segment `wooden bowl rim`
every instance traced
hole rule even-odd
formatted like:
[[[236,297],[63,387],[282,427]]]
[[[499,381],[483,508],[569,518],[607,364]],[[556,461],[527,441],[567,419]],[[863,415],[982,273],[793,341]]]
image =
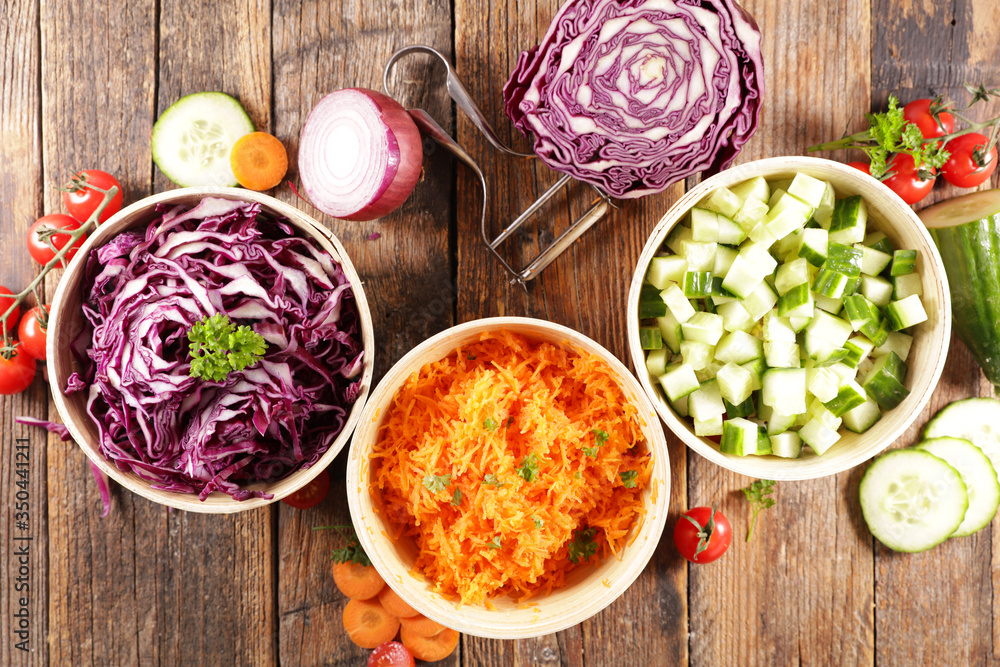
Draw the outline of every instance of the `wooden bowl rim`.
[[[762,159],[735,166],[703,181],[686,193],[663,216],[647,239],[633,275],[627,305],[627,333],[630,356],[640,382],[660,416],[673,433],[698,454],[727,469],[749,477],[788,481],[812,479],[835,474],[851,468],[877,455],[905,432],[927,404],[942,374],[950,342],[951,322],[951,302],[946,273],[936,246],[915,212],[884,184],[859,170],[831,160],[816,157],[787,156]],[[929,322],[917,326],[930,328],[916,331],[925,339],[938,343],[927,349],[931,357],[919,364],[910,363],[910,395],[888,415],[906,413],[887,433],[879,433],[879,423],[864,434],[849,433],[822,457],[810,454],[800,460],[723,454],[714,443],[696,435],[686,421],[678,417],[652,382],[645,368],[645,356],[639,340],[638,302],[646,267],[670,231],[699,200],[716,187],[734,185],[756,176],[772,177],[799,171],[811,172],[828,181],[834,173],[842,182],[833,184],[837,190],[860,194],[864,197],[871,218],[873,212],[893,230],[880,230],[898,236],[897,226],[907,227],[922,241],[923,283],[926,304],[929,298],[939,305],[935,313],[928,307]],[[921,385],[920,393],[911,391]]]
[[[635,581],[653,555],[665,525],[670,496],[670,466],[666,438],[649,398],[624,364],[597,342],[567,327],[540,319],[517,317],[495,317],[469,321],[450,328],[420,343],[391,368],[374,390],[352,441],[347,466],[348,506],[362,546],[385,581],[402,599],[427,617],[461,632],[487,638],[516,639],[550,634],[585,621],[613,602]],[[636,404],[650,451],[655,455],[652,482],[644,493],[648,515],[638,527],[621,560],[610,557],[597,567],[578,570],[579,579],[545,597],[518,604],[504,597],[491,600],[499,608],[492,611],[481,605],[462,605],[433,592],[421,575],[411,572],[398,556],[400,549],[386,533],[368,492],[368,458],[388,405],[403,382],[431,359],[442,359],[456,347],[486,331],[498,331],[502,329],[544,340],[569,343],[572,348],[596,354],[613,369],[624,392]]]
[[[131,491],[152,501],[178,509],[200,513],[225,514],[255,509],[287,497],[313,480],[329,465],[348,442],[359,420],[370,389],[374,368],[374,339],[372,318],[362,283],[343,245],[332,232],[303,211],[263,193],[238,188],[218,187],[194,187],[169,190],[142,199],[123,209],[102,224],[87,239],[65,271],[55,292],[50,315],[50,334],[47,341],[47,369],[50,392],[58,413],[74,440],[93,464],[109,477]],[[286,218],[296,229],[320,243],[341,266],[352,288],[359,313],[364,355],[361,388],[341,432],[316,464],[307,469],[301,469],[277,481],[261,486],[274,494],[271,499],[254,498],[238,501],[216,490],[204,501],[199,501],[197,495],[153,489],[149,482],[132,473],[123,472],[104,457],[73,418],[68,399],[63,390],[67,377],[60,377],[55,348],[62,321],[71,317],[63,312],[71,287],[78,289],[80,278],[91,249],[103,245],[116,235],[134,226],[147,223],[142,216],[158,204],[200,199],[214,197],[259,203],[263,209]],[[118,223],[134,217],[133,221],[118,230]]]

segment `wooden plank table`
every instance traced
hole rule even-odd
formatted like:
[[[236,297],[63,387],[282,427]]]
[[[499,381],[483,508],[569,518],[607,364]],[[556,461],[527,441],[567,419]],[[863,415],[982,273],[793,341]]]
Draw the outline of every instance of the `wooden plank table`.
[[[27,225],[41,214],[61,211],[57,186],[76,167],[99,167],[119,175],[128,202],[172,186],[151,164],[148,137],[156,116],[185,93],[219,89],[239,97],[259,127],[274,132],[294,153],[304,117],[323,94],[352,85],[380,88],[382,63],[400,46],[423,42],[448,54],[504,140],[526,146],[499,114],[499,91],[519,52],[538,42],[559,0],[403,0],[395,2],[260,0],[191,3],[174,0],[129,0],[125,3],[7,0],[0,13],[0,283],[19,289],[37,270],[22,247]],[[25,394],[0,399],[0,665],[360,665],[368,652],[353,647],[339,625],[343,598],[333,586],[328,559],[336,537],[313,526],[348,522],[343,455],[330,469],[336,482],[328,499],[315,510],[299,511],[281,503],[230,517],[173,512],[117,489],[109,516],[101,520],[99,495],[83,453],[72,444],[13,423],[14,415],[56,416],[41,375]],[[666,536],[642,576],[618,601],[593,619],[556,635],[515,642],[465,637],[446,665],[997,664],[1000,660],[1000,531],[989,529],[918,555],[895,554],[874,542],[859,514],[858,469],[820,480],[778,484],[776,506],[761,516],[753,542],[737,541],[723,561],[688,568]],[[627,361],[625,298],[641,245],[659,218],[692,182],[676,184],[665,194],[623,204],[550,267],[526,292],[511,286],[479,241],[477,184],[441,150],[429,156],[423,181],[401,211],[374,223],[350,223],[322,217],[281,186],[275,194],[324,220],[343,241],[363,278],[375,320],[377,378],[417,342],[456,323],[495,314],[548,318],[586,333]],[[993,0],[957,0],[947,3],[906,0],[747,0],[763,32],[767,90],[760,129],[738,160],[802,153],[807,146],[859,127],[864,112],[881,106],[892,91],[905,100],[941,91],[965,101],[962,82],[1000,84],[1000,4]],[[492,182],[491,219],[510,220],[552,179],[551,175],[496,157],[444,95],[439,68],[415,59],[396,78],[404,103],[425,108],[480,159]],[[673,478],[669,532],[683,507],[718,503],[741,536],[749,516],[740,489],[750,481],[692,455],[668,432]],[[951,399],[992,393],[965,347],[955,339],[941,384],[927,409],[898,445],[911,444],[928,416]],[[546,223],[516,235],[504,249],[515,262],[531,256],[582,208],[580,197],[562,198],[549,209]],[[16,516],[15,455],[30,451],[28,526]],[[26,652],[16,632],[26,617]],[[957,193],[939,185],[933,201]],[[51,295],[59,276],[46,279],[44,294]]]

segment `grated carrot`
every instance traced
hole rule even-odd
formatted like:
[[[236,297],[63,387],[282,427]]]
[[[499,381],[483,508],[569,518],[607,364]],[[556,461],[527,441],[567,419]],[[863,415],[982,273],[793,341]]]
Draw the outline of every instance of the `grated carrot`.
[[[369,491],[381,512],[396,528],[395,539],[412,537],[419,551],[414,567],[434,583],[436,591],[471,604],[487,603],[490,597],[506,594],[522,601],[564,585],[567,573],[586,562],[571,563],[569,546],[578,530],[594,528],[597,557],[619,556],[634,526],[645,518],[642,490],[649,484],[652,466],[635,408],[625,397],[610,368],[596,356],[502,331],[483,334],[480,340],[411,375],[392,399],[371,457],[372,479]],[[620,473],[635,471],[634,488],[627,488]]]

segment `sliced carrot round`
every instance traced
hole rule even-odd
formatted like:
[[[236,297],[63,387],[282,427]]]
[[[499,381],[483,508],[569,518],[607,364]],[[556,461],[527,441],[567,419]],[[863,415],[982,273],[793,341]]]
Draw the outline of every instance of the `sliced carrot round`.
[[[363,648],[372,649],[386,642],[393,640],[399,630],[399,620],[387,612],[377,601],[352,599],[345,606],[343,612],[343,625],[351,640],[357,645]]]
[[[460,634],[456,631],[448,628],[431,637],[425,637],[414,633],[405,626],[400,629],[401,641],[410,651],[416,659],[428,662],[441,660],[450,655],[457,646]]]
[[[422,615],[418,615],[407,618],[401,618],[400,620],[403,627],[407,628],[411,633],[425,637],[433,637],[446,629],[446,627]]]
[[[280,184],[287,170],[288,162],[286,149],[279,139],[265,132],[252,132],[238,139],[233,146],[230,156],[230,163],[233,173],[240,185],[251,190],[261,191],[270,189]]]
[[[383,607],[391,614],[399,618],[408,618],[416,616],[420,613],[408,604],[388,586],[385,586],[379,594],[379,600]]]
[[[340,591],[348,598],[366,600],[373,598],[385,587],[384,581],[373,566],[363,566],[359,564],[350,562],[341,562],[333,565],[333,574],[335,583]]]

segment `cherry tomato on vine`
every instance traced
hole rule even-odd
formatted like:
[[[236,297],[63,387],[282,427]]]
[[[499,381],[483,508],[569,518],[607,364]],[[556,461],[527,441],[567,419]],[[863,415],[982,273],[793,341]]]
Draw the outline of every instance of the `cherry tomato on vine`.
[[[13,295],[13,292],[7,287],[0,285],[0,316],[4,313],[14,300],[13,296],[7,297],[1,295]],[[6,328],[7,332],[13,331],[17,325],[21,307],[17,306],[8,318],[6,322]]]
[[[859,170],[866,174],[870,175],[870,166],[868,163],[857,161],[845,163],[849,166]]]
[[[689,510],[681,515],[674,529],[674,541],[682,556],[690,562],[702,564],[715,561],[725,553],[731,544],[732,530],[729,521],[721,512],[709,507],[697,507]]]
[[[941,111],[935,119],[930,109],[933,99],[917,99],[905,105],[903,109],[903,118],[917,126],[925,139],[937,137],[952,133],[954,129],[954,115]]]
[[[68,215],[62,214],[51,214],[42,217],[35,221],[29,229],[27,236],[27,246],[30,254],[34,260],[43,266],[53,259],[56,254],[40,235],[45,230],[64,230],[70,232],[80,229],[81,223]],[[56,251],[60,250],[70,242],[71,238],[69,234],[55,233],[48,237]],[[68,262],[76,253],[85,240],[85,235],[78,239],[64,257],[64,264]]]
[[[306,485],[283,499],[284,502],[298,509],[307,509],[318,505],[326,496],[330,487],[330,478],[327,471],[323,470],[320,474]]]
[[[414,658],[410,652],[401,642],[390,641],[382,644],[375,648],[369,656],[367,662],[367,667],[414,667],[415,663]]]
[[[988,137],[978,133],[971,133],[951,139],[945,147],[951,155],[941,170],[943,177],[950,183],[959,187],[974,187],[983,183],[992,175],[996,168],[998,159],[998,151],[995,145],[987,155],[984,148],[988,145]]]
[[[104,199],[104,194],[88,187],[90,185],[106,190],[113,186],[117,187],[118,191],[101,213],[98,219],[98,223],[104,222],[121,209],[123,200],[122,187],[116,178],[107,172],[92,169],[82,171],[74,175],[63,194],[63,200],[64,206],[71,216],[81,223],[86,221]]]
[[[886,170],[893,172],[892,176],[883,180],[883,183],[896,193],[908,204],[913,204],[920,201],[930,193],[934,186],[936,175],[931,170],[931,177],[926,179],[921,178],[920,171],[916,168],[913,156],[904,153],[900,153],[891,158]]]
[[[39,361],[44,361],[46,357],[47,330],[49,306],[34,306],[24,314],[20,321],[18,329],[18,338],[21,344],[21,348],[29,355]],[[44,315],[42,309],[44,307]]]
[[[34,378],[36,370],[36,360],[24,351],[20,343],[13,343],[14,351],[9,359],[5,358],[4,354],[0,352],[0,395],[10,395],[20,393],[30,386]]]

